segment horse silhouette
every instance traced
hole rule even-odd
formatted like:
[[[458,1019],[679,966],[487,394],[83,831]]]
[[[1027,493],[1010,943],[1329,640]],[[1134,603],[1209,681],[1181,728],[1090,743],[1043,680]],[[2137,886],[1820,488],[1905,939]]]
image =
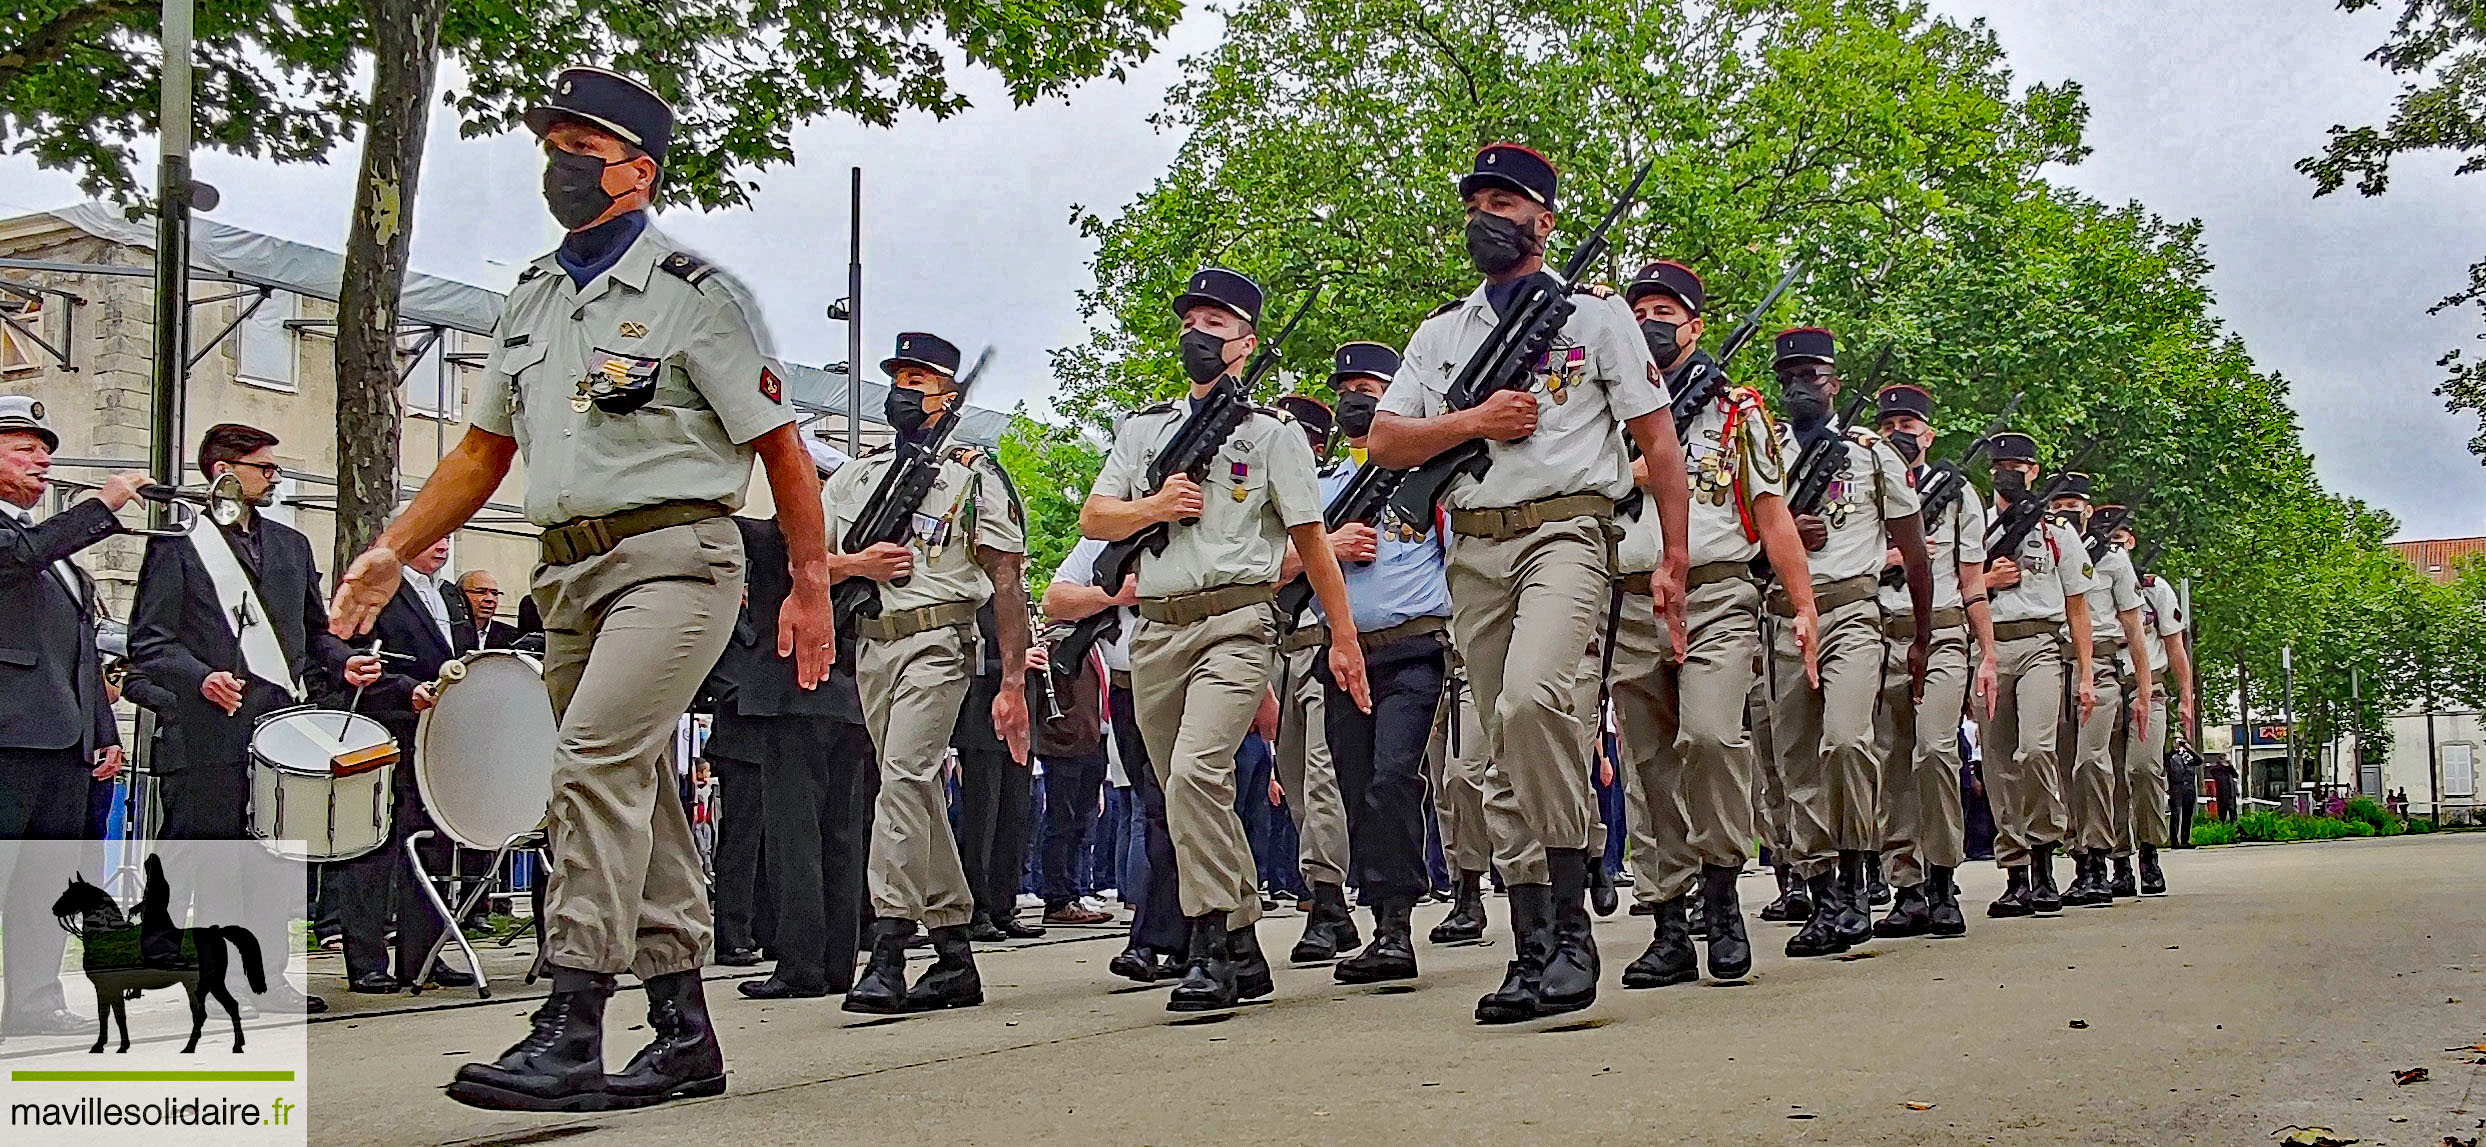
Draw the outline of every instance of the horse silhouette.
[[[206,996],[216,997],[231,1020],[234,1054],[243,1052],[244,1038],[238,1003],[223,982],[229,963],[227,944],[236,952],[252,993],[268,991],[258,940],[247,928],[227,925],[180,929],[173,924],[169,909],[171,890],[158,857],[149,854],[145,862],[145,882],[138,923],[132,924],[108,893],[76,875],[51,909],[61,928],[83,938],[83,967],[96,995],[99,1031],[90,1053],[103,1053],[114,1023],[119,1023],[119,1053],[127,1053],[130,1045],[125,1003],[145,990],[181,984],[187,992],[193,1023],[184,1054],[195,1052],[207,1017]]]

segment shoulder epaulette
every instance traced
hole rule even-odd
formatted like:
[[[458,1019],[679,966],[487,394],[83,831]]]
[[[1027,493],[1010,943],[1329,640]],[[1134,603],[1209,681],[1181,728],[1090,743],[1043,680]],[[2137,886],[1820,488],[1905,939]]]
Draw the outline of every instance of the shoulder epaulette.
[[[694,286],[699,285],[716,272],[716,268],[703,259],[685,252],[676,251],[663,258],[658,265],[660,269]]]
[[[1602,299],[1614,297],[1617,293],[1610,285],[1591,282],[1573,283],[1572,291],[1576,294],[1584,294]]]
[[[1268,406],[1255,405],[1251,408],[1257,413],[1269,416],[1286,423],[1292,423],[1296,420],[1292,414],[1281,409]]]
[[[888,452],[893,448],[891,443],[882,443],[865,448],[856,457],[861,458],[870,458]]]
[[[1448,301],[1433,310],[1426,315],[1426,319],[1437,317],[1447,314],[1459,308],[1467,300],[1463,297]]]
[[[1878,434],[1871,430],[1861,426],[1852,426],[1847,429],[1851,439],[1861,445],[1869,447],[1879,444],[1882,440]]]
[[[516,282],[523,284],[548,274],[545,268],[539,265],[530,264],[521,271]]]
[[[1131,411],[1126,417],[1134,417],[1167,413],[1173,411],[1174,405],[1171,401],[1165,401]]]
[[[1011,516],[1014,523],[1024,528],[1024,502],[1011,476],[993,455],[977,448],[961,447],[953,449],[952,457],[973,470],[980,461],[984,468],[998,478],[1007,497]]]

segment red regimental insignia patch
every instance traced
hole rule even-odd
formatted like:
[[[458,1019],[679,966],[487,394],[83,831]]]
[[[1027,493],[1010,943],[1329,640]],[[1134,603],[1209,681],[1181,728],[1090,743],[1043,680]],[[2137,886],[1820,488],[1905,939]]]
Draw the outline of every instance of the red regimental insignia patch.
[[[782,403],[783,385],[771,368],[763,367],[760,373],[758,387],[760,393],[772,403]]]

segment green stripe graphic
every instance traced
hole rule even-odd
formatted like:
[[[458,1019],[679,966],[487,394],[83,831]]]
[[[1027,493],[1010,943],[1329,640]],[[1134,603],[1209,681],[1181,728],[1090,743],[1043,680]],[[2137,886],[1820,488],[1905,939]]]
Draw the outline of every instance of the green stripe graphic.
[[[296,1072],[288,1070],[123,1070],[12,1070],[12,1082],[159,1082],[295,1082]]]

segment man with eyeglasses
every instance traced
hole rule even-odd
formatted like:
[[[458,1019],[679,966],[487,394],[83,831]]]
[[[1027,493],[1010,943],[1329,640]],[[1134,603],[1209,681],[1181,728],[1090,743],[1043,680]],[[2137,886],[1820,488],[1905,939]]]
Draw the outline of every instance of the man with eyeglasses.
[[[492,572],[484,568],[466,571],[458,580],[457,585],[467,599],[482,648],[499,649],[509,648],[517,636],[517,626],[498,620],[499,609],[504,599],[504,593]]]

